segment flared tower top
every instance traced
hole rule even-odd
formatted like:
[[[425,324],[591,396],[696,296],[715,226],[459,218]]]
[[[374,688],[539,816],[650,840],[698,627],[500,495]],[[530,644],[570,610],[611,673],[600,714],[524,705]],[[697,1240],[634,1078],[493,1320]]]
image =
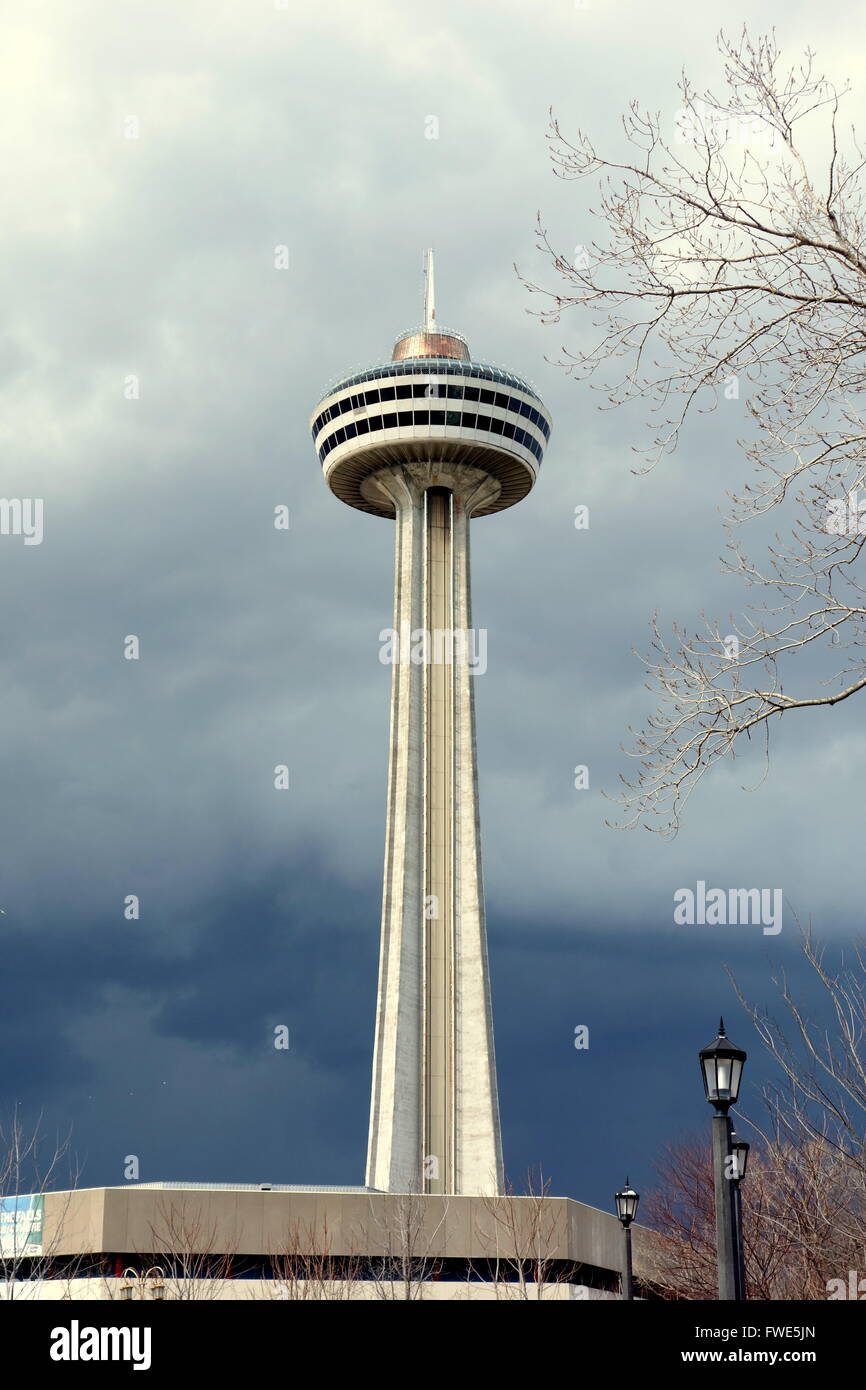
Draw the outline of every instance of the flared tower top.
[[[309,425],[327,486],[349,506],[382,517],[394,517],[394,507],[373,479],[380,470],[435,465],[444,479],[464,466],[485,472],[499,484],[497,492],[473,510],[473,518],[497,512],[522,500],[534,485],[552,427],[549,414],[532,385],[504,367],[472,359],[465,338],[438,325],[434,298],[432,251],[426,251],[424,262],[424,307],[421,325],[398,338],[391,359],[353,372],[329,386],[313,411]]]
[[[440,328],[436,323],[433,250],[429,248],[425,251],[424,264],[424,300],[422,325],[400,335],[396,341],[392,355],[392,361],[422,358],[437,358],[470,360],[468,345],[464,337],[450,330]]]

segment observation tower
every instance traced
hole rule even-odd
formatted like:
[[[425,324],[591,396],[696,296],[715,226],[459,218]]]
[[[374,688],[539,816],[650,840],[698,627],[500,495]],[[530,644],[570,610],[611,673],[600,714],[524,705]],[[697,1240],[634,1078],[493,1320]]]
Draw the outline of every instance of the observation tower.
[[[384,1192],[497,1194],[504,1186],[481,866],[473,681],[485,666],[470,618],[469,520],[503,510],[524,498],[535,482],[550,432],[550,416],[532,386],[512,372],[471,358],[465,338],[436,322],[432,250],[425,253],[424,324],[397,338],[391,360],[346,377],[324,395],[311,418],[312,435],[327,485],[347,505],[396,522],[390,745],[380,959],[366,1184]]]

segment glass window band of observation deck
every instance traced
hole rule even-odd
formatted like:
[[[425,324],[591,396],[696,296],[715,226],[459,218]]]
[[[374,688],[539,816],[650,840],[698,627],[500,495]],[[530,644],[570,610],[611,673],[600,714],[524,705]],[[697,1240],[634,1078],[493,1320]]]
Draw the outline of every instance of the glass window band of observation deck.
[[[529,420],[548,441],[550,434],[550,427],[544,415],[529,403],[501,392],[495,392],[463,382],[457,383],[442,383],[442,389],[431,396],[428,381],[399,383],[382,388],[378,387],[341,396],[315,418],[312,425],[312,435],[315,442],[322,429],[345,413],[373,405],[384,405],[394,401],[424,399],[429,401],[448,400],[464,400],[505,410]],[[475,378],[480,381],[487,378]]]
[[[452,411],[411,411],[389,412],[389,413],[348,423],[328,436],[318,451],[319,460],[323,464],[328,455],[334,448],[347,441],[363,435],[374,434],[387,429],[421,426],[454,426],[464,430],[482,431],[511,440],[525,448],[541,463],[543,455],[543,447],[529,432],[509,421],[468,412]]]
[[[342,391],[356,384],[382,377],[422,374],[438,375],[476,376],[521,390],[542,404],[539,395],[530,384],[515,373],[494,365],[478,361],[448,358],[409,358],[400,361],[377,365],[337,381],[324,392],[323,399]]]

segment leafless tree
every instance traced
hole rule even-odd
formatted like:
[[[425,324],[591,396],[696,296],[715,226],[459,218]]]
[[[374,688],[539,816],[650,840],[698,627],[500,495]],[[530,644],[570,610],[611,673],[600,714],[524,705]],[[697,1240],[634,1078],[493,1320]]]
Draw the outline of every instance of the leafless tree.
[[[803,1137],[763,1140],[750,1157],[747,1178],[743,1185],[743,1227],[746,1285],[750,1300],[827,1299],[829,1282],[862,1265],[865,1232],[862,1209],[857,1223],[842,1161],[829,1144]],[[651,1291],[662,1298],[707,1300],[717,1298],[716,1238],[712,1160],[709,1143],[685,1141],[667,1147],[658,1166],[660,1182],[644,1201],[643,1221],[660,1234]]]
[[[588,311],[585,348],[562,352],[566,370],[605,392],[609,408],[642,399],[654,417],[641,471],[675,448],[688,414],[744,395],[748,481],[727,495],[725,569],[746,583],[752,603],[739,621],[701,618],[695,631],[676,625],[668,638],[654,616],[650,651],[644,661],[657,705],[644,730],[633,731],[637,774],[622,779],[620,823],[673,833],[692,789],[718,760],[743,753],[754,735],[768,759],[771,723],[790,711],[833,706],[866,687],[865,605],[859,565],[866,527],[857,492],[864,482],[866,427],[861,401],[866,375],[866,253],[861,149],[840,115],[848,92],[816,72],[810,50],[796,66],[784,67],[773,35],[752,39],[746,30],[736,40],[718,36],[724,82],[720,93],[697,91],[684,73],[679,86],[679,110],[664,117],[632,103],[624,118],[625,154],[606,158],[582,130],[570,141],[551,114],[551,153],[556,173],[564,179],[598,179],[600,201],[593,211],[604,233],[569,253],[556,250],[539,218],[539,243],[561,282],[556,290],[525,282],[548,301],[539,316],[551,323],[573,308]],[[756,562],[743,551],[738,528],[768,515],[777,528]],[[809,654],[818,670],[791,693],[789,677]]]
[[[193,1196],[178,1200],[163,1200],[157,1206],[156,1219],[150,1226],[151,1236],[150,1249],[142,1253],[142,1258],[164,1271],[165,1298],[170,1300],[203,1301],[218,1300],[222,1295],[221,1282],[232,1277],[235,1254],[235,1248],[218,1249],[216,1222],[207,1223]]]
[[[538,1175],[529,1170],[526,1177],[524,1194],[520,1196],[509,1182],[505,1194],[483,1198],[480,1204],[477,1235],[482,1248],[490,1251],[488,1262],[497,1301],[536,1301],[553,1295],[557,1286],[571,1282],[578,1277],[578,1271],[563,1272],[562,1261],[550,1255],[562,1233],[558,1226],[562,1213],[549,1199],[550,1180],[539,1170]]]
[[[419,1193],[408,1193],[402,1196],[390,1198],[381,1210],[371,1198],[368,1243],[382,1250],[382,1255],[371,1262],[369,1272],[376,1298],[385,1301],[421,1301],[424,1297],[425,1285],[437,1276],[442,1259],[436,1253],[448,1215],[448,1198],[437,1201]]]
[[[738,996],[751,1017],[762,1040],[780,1069],[781,1081],[766,1089],[765,1098],[774,1132],[801,1146],[813,1143],[834,1154],[836,1163],[847,1173],[845,1185],[861,1236],[866,1238],[866,994],[866,955],[861,944],[854,944],[836,967],[828,961],[827,948],[818,945],[809,927],[802,932],[802,953],[819,987],[818,997],[825,1005],[825,1017],[817,1020],[796,995],[786,972],[780,968],[772,977],[787,1015],[784,1023],[763,1007],[749,1001],[734,980]]]
[[[845,1280],[851,1269],[866,1277],[866,953],[857,945],[835,965],[807,928],[802,934],[802,953],[817,986],[807,1007],[781,967],[771,976],[783,1007],[782,1018],[748,1000],[732,976],[734,988],[777,1068],[777,1078],[763,1089],[761,1114],[747,1117],[756,1142],[742,1190],[747,1284],[750,1298],[827,1298],[830,1280]],[[685,1142],[668,1149],[658,1167],[662,1182],[644,1203],[645,1220],[663,1235],[663,1258],[656,1282],[663,1297],[714,1298],[716,1270],[713,1178],[709,1144]]]
[[[71,1150],[71,1135],[57,1136],[52,1140],[44,1133],[41,1116],[30,1126],[25,1120],[16,1102],[7,1120],[0,1120],[0,1297],[6,1300],[39,1297],[43,1280],[57,1278],[58,1252],[63,1240],[65,1214],[78,1179],[77,1165]],[[57,1193],[49,1231],[45,1222],[45,1198],[47,1193]],[[63,1261],[66,1283],[75,1275],[75,1262]]]
[[[330,1233],[326,1221],[321,1228],[296,1221],[287,1232],[279,1249],[272,1255],[273,1279],[271,1298],[292,1301],[347,1301],[352,1299],[364,1277],[364,1262],[357,1254],[334,1255]]]

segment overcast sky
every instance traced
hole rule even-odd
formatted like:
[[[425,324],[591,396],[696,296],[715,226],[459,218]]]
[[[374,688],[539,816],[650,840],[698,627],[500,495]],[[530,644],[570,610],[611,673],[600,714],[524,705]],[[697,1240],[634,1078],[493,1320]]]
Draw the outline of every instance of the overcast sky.
[[[554,431],[536,489],[522,505],[473,526],[474,622],[488,631],[488,672],[476,682],[484,859],[506,1165],[514,1180],[540,1162],[557,1192],[604,1206],[626,1174],[645,1188],[661,1144],[706,1125],[695,1055],[725,1011],[733,1037],[752,1049],[752,1082],[770,1074],[722,969],[727,962],[757,999],[771,999],[770,970],[795,952],[797,912],[837,946],[861,928],[861,853],[855,840],[866,747],[859,707],[794,720],[775,735],[772,772],[757,792],[740,790],[751,769],[719,767],[696,794],[677,840],[607,829],[604,798],[627,761],[618,746],[651,709],[638,662],[654,607],[665,623],[743,612],[746,594],[719,573],[721,491],[742,474],[743,401],[688,429],[678,452],[646,478],[631,474],[641,415],[598,411],[598,398],[553,363],[588,330],[578,319],[544,328],[512,266],[553,283],[533,244],[537,209],[565,249],[591,240],[591,192],[553,177],[546,152],[547,109],[614,149],[629,100],[674,114],[681,67],[700,85],[717,81],[716,12],[674,0],[650,6],[632,0],[436,3],[243,0],[33,3],[6,12],[0,58],[2,180],[0,368],[3,496],[45,499],[43,544],[0,536],[0,775],[3,1109],[18,1099],[50,1129],[71,1125],[85,1185],[123,1182],[126,1155],[138,1155],[142,1179],[362,1183],[373,1033],[385,806],[389,673],[378,661],[378,631],[390,623],[393,524],[347,509],[325,489],[307,429],[328,380],[389,357],[395,336],[419,321],[422,248],[436,247],[438,318],[467,336],[473,353],[532,379],[553,415]],[[750,3],[753,30],[773,26],[792,60],[810,44],[833,77],[863,86],[862,23],[854,6]],[[673,925],[673,892],[696,882],[784,890],[784,931]],[[290,766],[290,791],[274,791],[273,767]],[[573,790],[575,764],[589,765],[591,789]],[[590,531],[573,529],[578,503],[591,507]],[[291,530],[273,529],[276,505],[291,508]],[[289,1026],[291,1050],[274,1051],[276,1025]],[[590,1050],[574,1050],[576,1025],[590,1026]],[[140,920],[124,920],[126,895],[139,895]],[[128,634],[140,638],[140,660],[123,659]],[[289,247],[289,269],[275,269],[274,247]]]

